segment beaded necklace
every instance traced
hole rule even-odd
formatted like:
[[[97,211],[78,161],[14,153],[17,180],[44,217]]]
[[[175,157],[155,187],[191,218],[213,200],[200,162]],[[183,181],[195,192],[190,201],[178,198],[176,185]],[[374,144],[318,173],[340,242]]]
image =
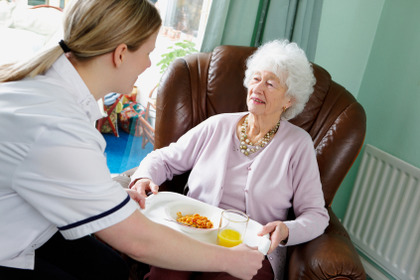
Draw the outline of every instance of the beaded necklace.
[[[248,119],[249,114],[245,119],[241,126],[240,139],[240,143],[239,147],[241,152],[245,155],[248,156],[253,153],[254,153],[263,148],[269,143],[272,138],[273,135],[278,131],[280,124],[280,119],[277,124],[261,138],[258,142],[254,144],[249,140],[247,135]]]

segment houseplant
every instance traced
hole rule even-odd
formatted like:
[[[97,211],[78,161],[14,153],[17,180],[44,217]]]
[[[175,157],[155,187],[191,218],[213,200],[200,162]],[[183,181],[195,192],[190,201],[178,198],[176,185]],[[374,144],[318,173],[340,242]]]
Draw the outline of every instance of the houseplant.
[[[162,59],[157,63],[157,66],[160,66],[160,73],[163,74],[166,70],[172,61],[179,57],[183,57],[187,55],[198,51],[195,47],[195,43],[187,40],[183,40],[183,41],[175,43],[173,46],[170,46],[166,49],[170,50],[168,52],[161,55]]]
[[[187,40],[182,40],[184,41],[177,42],[173,45],[167,48],[168,52],[162,54],[161,59],[156,65],[160,67],[160,74],[163,74],[169,66],[176,58],[183,57],[187,55],[199,51],[195,47],[195,43]],[[156,110],[156,101],[155,97],[157,89],[159,86],[159,81],[152,89],[149,94],[147,101],[147,104],[145,110],[145,114],[144,118],[151,123],[152,127],[154,127],[154,119],[155,117],[154,112],[150,112]],[[150,127],[146,129],[152,130]]]

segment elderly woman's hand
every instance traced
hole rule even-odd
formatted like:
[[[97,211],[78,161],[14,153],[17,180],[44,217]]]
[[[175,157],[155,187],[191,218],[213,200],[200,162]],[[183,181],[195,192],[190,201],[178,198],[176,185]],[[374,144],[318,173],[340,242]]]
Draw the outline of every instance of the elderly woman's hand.
[[[262,236],[268,233],[270,234],[270,238],[271,242],[270,248],[267,254],[271,253],[271,252],[277,248],[280,243],[285,244],[287,241],[289,234],[289,230],[288,228],[283,222],[279,221],[272,221],[274,222],[267,223],[261,230],[257,235]]]
[[[143,199],[139,200],[138,201],[140,205],[140,206],[143,210],[145,206],[145,199],[147,196],[148,191],[154,193],[152,194],[157,194],[159,189],[159,186],[154,183],[154,182],[147,178],[141,178],[131,183],[129,187],[131,191],[132,190],[136,191]]]
[[[138,203],[143,210],[145,207],[145,198],[136,191],[131,189],[125,189],[129,195],[131,199],[132,199]]]

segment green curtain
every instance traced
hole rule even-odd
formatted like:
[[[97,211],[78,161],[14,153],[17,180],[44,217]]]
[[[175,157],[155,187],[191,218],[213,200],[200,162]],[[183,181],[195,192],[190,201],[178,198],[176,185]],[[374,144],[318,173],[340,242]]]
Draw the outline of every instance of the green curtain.
[[[206,29],[201,47],[201,51],[210,51],[219,45],[237,45],[258,46],[263,43],[275,39],[288,39],[298,44],[306,53],[310,60],[314,59],[315,54],[323,0],[261,0],[257,1],[253,0],[213,0]]]
[[[222,44],[222,40],[224,28],[228,15],[229,10],[230,0],[213,0],[211,6],[203,40],[200,51],[204,52],[208,52],[213,50],[217,46]]]
[[[292,36],[290,40],[298,43],[300,47],[304,49],[309,60],[313,61],[315,57],[316,51],[317,41],[321,17],[323,0],[300,0],[298,2],[295,23],[294,23]]]

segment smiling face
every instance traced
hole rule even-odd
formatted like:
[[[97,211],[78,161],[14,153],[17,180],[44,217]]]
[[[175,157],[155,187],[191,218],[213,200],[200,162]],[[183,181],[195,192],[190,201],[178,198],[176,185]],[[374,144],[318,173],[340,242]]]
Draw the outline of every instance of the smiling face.
[[[252,75],[248,85],[247,105],[249,112],[258,117],[266,117],[274,119],[278,121],[285,107],[287,108],[291,106],[291,98],[286,95],[287,88],[281,83],[279,79],[274,73],[267,71],[257,71]]]

